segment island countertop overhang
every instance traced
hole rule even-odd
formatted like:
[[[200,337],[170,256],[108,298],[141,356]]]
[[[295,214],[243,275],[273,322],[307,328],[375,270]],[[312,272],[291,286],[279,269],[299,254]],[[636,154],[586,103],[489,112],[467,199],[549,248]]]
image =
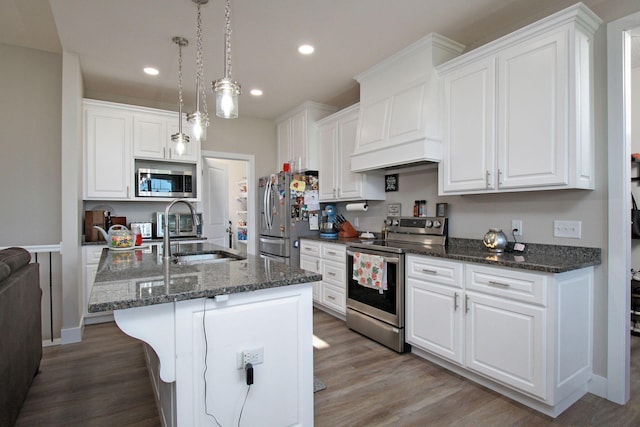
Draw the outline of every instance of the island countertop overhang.
[[[214,263],[184,264],[163,261],[157,247],[119,252],[104,248],[89,301],[88,311],[92,313],[124,309],[201,298],[210,298],[219,296],[319,281],[323,277],[319,274],[299,269],[280,262],[249,255],[243,260],[232,260]],[[231,253],[235,252],[209,243],[180,244],[180,252],[197,252],[223,250]]]

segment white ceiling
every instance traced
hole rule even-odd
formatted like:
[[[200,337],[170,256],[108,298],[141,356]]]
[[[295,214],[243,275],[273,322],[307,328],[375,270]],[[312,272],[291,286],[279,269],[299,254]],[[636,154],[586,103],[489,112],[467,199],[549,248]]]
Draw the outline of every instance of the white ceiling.
[[[343,107],[358,100],[358,88],[353,76],[431,32],[437,32],[472,48],[480,45],[572,4],[571,0],[232,0],[232,77],[243,85],[243,93],[240,98],[240,115],[272,119],[307,100]],[[137,101],[141,104],[177,109],[177,47],[171,40],[173,36],[185,36],[191,43],[183,50],[186,111],[194,101],[196,4],[190,0],[1,0],[0,5],[0,42],[54,52],[66,51],[79,54],[87,96],[101,99]],[[210,0],[202,9],[204,57],[209,110],[215,109],[208,82],[223,76],[224,0]],[[584,0],[585,4],[606,21],[627,14],[640,8],[636,0]],[[317,53],[309,57],[300,56],[295,49],[302,42],[314,44]],[[142,68],[149,65],[157,67],[161,75],[152,78],[142,74]],[[257,99],[247,93],[253,88],[261,88],[265,94]]]

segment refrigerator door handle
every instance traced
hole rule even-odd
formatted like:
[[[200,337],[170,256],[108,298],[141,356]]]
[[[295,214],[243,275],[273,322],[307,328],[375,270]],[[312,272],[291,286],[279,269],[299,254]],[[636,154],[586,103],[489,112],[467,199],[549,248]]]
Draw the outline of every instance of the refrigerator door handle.
[[[270,216],[269,201],[268,203],[270,191],[271,186],[269,182],[265,185],[265,190],[264,194],[263,203],[264,214],[265,224],[267,229],[271,229],[269,214]]]
[[[276,238],[260,237],[259,241],[262,243],[266,243],[279,245],[281,246],[286,244],[285,240],[283,239]]]

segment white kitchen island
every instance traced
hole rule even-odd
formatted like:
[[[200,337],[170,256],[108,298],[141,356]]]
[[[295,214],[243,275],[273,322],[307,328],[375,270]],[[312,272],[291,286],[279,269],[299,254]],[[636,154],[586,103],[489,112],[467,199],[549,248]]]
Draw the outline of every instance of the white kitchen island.
[[[260,425],[313,425],[312,283],[322,277],[272,261],[250,256],[245,260],[185,265],[163,262],[154,250],[131,252],[130,262],[119,252],[104,250],[90,300],[89,311],[113,310],[116,323],[125,333],[144,341],[146,355],[163,425],[173,426]],[[252,353],[254,382],[249,388],[243,357],[244,352]],[[214,245],[199,244],[190,246],[195,251],[216,249]]]

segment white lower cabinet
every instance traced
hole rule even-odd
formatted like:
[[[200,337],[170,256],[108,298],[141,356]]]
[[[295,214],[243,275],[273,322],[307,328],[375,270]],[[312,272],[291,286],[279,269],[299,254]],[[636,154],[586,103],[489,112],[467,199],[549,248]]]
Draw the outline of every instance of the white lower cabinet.
[[[306,240],[301,240],[300,247],[300,268],[309,271],[321,274],[321,267],[320,252],[321,242]],[[321,294],[322,282],[313,282],[313,301],[316,302],[321,299]]]
[[[83,304],[82,308],[83,312],[83,318],[84,324],[90,324],[106,322],[113,320],[112,312],[88,313],[88,305],[90,296],[103,250],[107,245],[90,245],[82,247],[83,257],[83,275],[82,300]]]
[[[534,272],[412,255],[408,255],[406,268],[407,284],[407,340],[414,348],[414,352],[552,417],[557,416],[586,393],[592,370],[593,267],[555,274]]]
[[[407,259],[406,324],[407,342],[459,364],[463,363],[463,315],[462,300],[463,296],[462,281],[462,264],[454,262],[410,256]]]
[[[332,314],[336,314],[343,318],[346,314],[346,246],[342,244],[316,241],[312,240],[302,239],[300,247],[301,251],[300,258],[300,268],[322,274],[323,278],[322,281],[314,283],[313,292],[313,300],[315,305],[322,309],[328,309],[327,311]]]

